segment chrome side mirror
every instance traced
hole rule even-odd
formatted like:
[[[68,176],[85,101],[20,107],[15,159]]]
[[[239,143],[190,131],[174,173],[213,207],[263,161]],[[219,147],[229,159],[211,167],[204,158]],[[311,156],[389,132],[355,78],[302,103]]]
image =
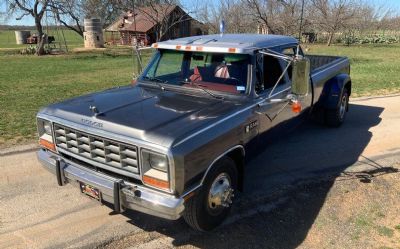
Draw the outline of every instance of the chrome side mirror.
[[[292,77],[292,90],[291,88],[292,93],[298,96],[303,96],[307,95],[309,91],[310,75],[310,63],[309,59],[306,58],[301,56],[302,57],[297,57],[293,60]]]

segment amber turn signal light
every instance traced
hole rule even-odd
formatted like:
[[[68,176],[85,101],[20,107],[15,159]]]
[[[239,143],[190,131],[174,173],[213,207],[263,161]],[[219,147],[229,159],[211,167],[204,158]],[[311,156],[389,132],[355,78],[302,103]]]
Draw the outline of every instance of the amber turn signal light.
[[[42,146],[42,147],[50,150],[55,151],[55,147],[54,143],[52,143],[44,139],[40,138],[39,141],[40,146]]]
[[[149,185],[159,188],[165,189],[169,189],[169,182],[161,180],[148,176],[144,175],[143,178],[143,182]]]
[[[292,112],[296,113],[300,113],[302,109],[302,107],[300,103],[300,102],[297,101],[293,103],[292,106]]]

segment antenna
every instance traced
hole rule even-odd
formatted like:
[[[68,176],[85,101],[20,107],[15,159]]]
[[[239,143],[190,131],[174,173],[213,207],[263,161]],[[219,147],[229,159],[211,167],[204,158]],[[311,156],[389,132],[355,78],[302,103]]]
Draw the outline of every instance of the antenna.
[[[136,17],[135,0],[132,0],[132,6],[133,16],[133,20],[135,32],[135,38],[136,40],[135,45],[135,49],[137,61],[137,66],[138,74],[140,75],[142,72],[143,66],[142,68],[142,63],[141,56],[138,44],[139,40],[138,41],[138,36],[136,22]]]
[[[220,22],[219,26],[220,32],[221,37],[222,37],[225,31],[225,21],[222,19]]]

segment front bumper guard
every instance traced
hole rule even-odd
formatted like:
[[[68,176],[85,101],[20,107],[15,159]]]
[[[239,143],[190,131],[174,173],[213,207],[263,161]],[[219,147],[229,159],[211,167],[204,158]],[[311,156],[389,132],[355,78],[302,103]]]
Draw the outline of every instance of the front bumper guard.
[[[143,186],[125,182],[125,181],[88,169],[76,163],[61,157],[58,155],[40,148],[37,154],[38,159],[47,170],[56,175],[58,184],[62,186],[68,183],[77,185],[81,182],[88,184],[101,190],[101,199],[114,205],[114,211],[119,213],[126,209],[130,209],[134,210],[155,216],[171,220],[176,220],[180,218],[184,209],[184,202],[183,198],[178,198],[172,195],[161,193]]]

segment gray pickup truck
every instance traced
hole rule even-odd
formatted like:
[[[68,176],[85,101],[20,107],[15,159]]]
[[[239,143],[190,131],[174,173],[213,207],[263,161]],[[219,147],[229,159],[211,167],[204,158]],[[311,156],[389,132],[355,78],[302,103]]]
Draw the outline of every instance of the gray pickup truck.
[[[236,192],[242,190],[246,162],[264,142],[271,141],[292,129],[303,119],[310,116],[328,125],[337,127],[344,121],[351,92],[350,67],[348,59],[343,57],[304,55],[296,39],[284,36],[266,35],[225,34],[200,36],[177,39],[153,44],[156,52],[134,85],[123,86],[71,99],[45,107],[37,115],[37,120],[40,149],[37,158],[50,172],[54,173],[60,186],[70,183],[77,185],[77,191],[82,193],[97,201],[111,203],[116,213],[129,209],[172,220],[183,217],[190,226],[199,230],[211,230],[224,220],[234,202]]]

